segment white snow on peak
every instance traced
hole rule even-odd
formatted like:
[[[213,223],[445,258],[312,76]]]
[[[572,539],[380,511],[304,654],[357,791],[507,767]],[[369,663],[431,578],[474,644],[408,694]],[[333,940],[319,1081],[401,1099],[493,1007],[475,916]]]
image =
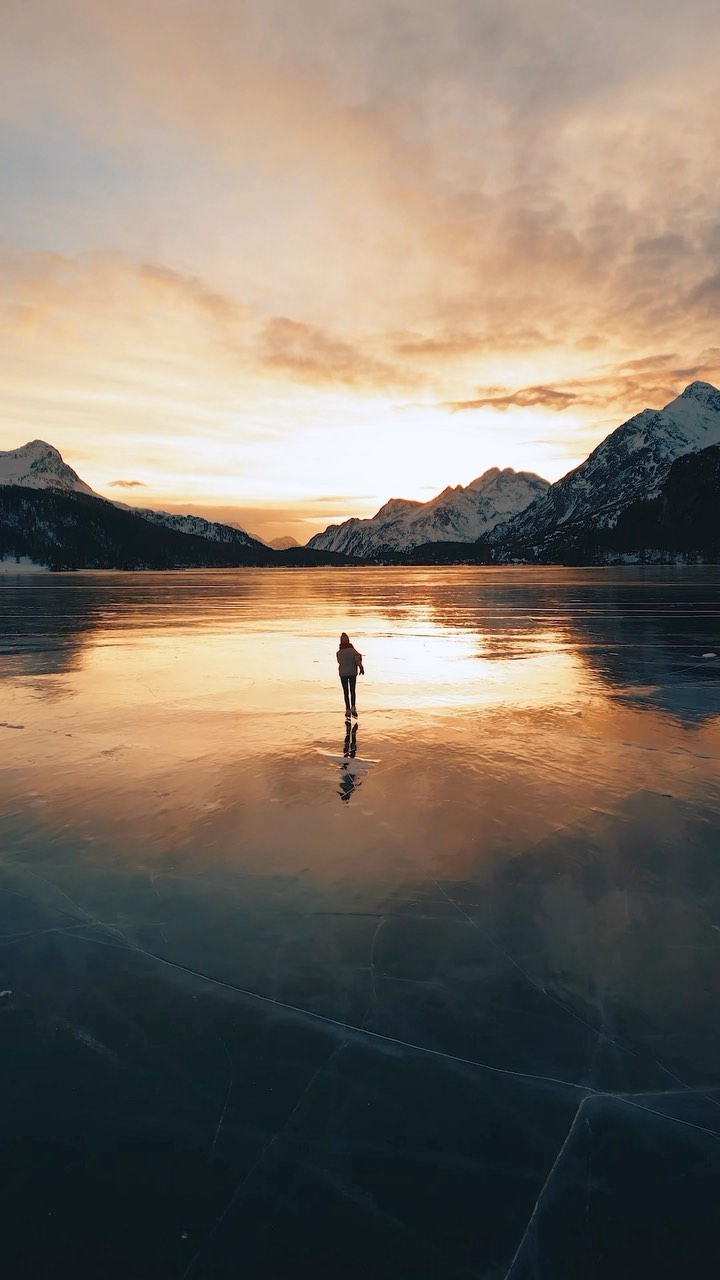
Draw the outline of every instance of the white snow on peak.
[[[288,550],[300,546],[297,540],[291,535],[282,535],[272,539],[266,545],[275,550]]]
[[[94,496],[93,491],[63,460],[58,450],[42,440],[34,440],[16,449],[0,452],[0,484],[40,489],[46,488],[90,494]]]
[[[683,430],[689,440],[697,439],[700,443],[698,447],[705,447],[705,439],[708,429],[712,430],[716,427],[717,417],[720,412],[720,392],[710,384],[699,382],[694,382],[660,412]]]
[[[720,411],[720,392],[712,384],[701,381],[695,381],[689,384],[677,399],[667,406],[668,410],[677,405],[680,400],[693,400],[707,407]]]
[[[334,525],[310,539],[308,546],[315,549],[336,551],[351,555],[361,556],[391,551],[405,551],[428,542],[473,542],[526,507],[549,488],[548,482],[533,474],[493,467],[466,486],[449,486],[426,503],[411,500],[391,499],[370,519],[352,518],[339,525]]]

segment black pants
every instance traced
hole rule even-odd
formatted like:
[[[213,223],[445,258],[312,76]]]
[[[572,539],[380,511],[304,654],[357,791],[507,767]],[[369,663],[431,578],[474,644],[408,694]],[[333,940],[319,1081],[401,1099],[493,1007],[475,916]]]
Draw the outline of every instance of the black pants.
[[[341,674],[341,680],[344,696],[346,708],[349,709],[355,705],[356,695],[356,689],[357,675],[346,676]]]

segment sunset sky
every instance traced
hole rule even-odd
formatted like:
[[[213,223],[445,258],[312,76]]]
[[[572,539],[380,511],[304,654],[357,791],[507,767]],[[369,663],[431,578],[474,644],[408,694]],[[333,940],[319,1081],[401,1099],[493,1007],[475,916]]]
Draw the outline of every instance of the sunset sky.
[[[646,405],[662,406],[694,378],[720,379],[720,6],[716,0],[602,0],[189,0],[3,0],[0,21],[0,450],[44,438],[99,492],[125,501],[234,519],[265,538],[291,532],[301,541],[333,521],[374,512],[390,495],[426,499],[448,484],[467,483],[491,465],[514,466],[556,479],[582,458],[612,427]]]

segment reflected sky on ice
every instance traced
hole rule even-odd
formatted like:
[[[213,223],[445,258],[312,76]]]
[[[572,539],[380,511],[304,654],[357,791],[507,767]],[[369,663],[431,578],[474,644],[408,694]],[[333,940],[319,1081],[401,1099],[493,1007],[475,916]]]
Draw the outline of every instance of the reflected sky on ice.
[[[720,940],[720,610],[718,570],[461,569],[96,573],[9,580],[0,589],[2,914],[0,1018],[20,1056],[4,1069],[9,1157],[20,1170],[14,1213],[28,1276],[54,1258],[94,1275],[108,1234],[116,1243],[108,1274],[160,1276],[233,1276],[242,1257],[250,1275],[367,1276],[637,1276],[650,1259],[654,1278],[706,1266],[718,1241],[701,1211],[720,1172],[720,1046],[716,1030]],[[365,655],[357,724],[346,728],[334,654],[343,629]],[[83,1228],[76,1202],[90,1200],[95,1226]]]

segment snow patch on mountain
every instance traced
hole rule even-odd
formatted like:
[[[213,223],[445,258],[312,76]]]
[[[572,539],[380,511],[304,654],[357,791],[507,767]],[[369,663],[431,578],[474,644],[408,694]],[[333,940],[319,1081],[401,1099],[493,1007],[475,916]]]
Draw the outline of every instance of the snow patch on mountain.
[[[118,502],[112,504],[157,525],[161,525],[180,533],[191,534],[224,544],[255,547],[263,545],[254,539],[238,526],[209,521],[202,517],[194,515],[179,515],[150,509],[133,507]]]
[[[333,525],[310,539],[307,546],[314,549],[334,551],[356,556],[363,556],[392,551],[407,551],[428,542],[473,542],[524,509],[549,488],[548,482],[535,474],[493,467],[466,486],[448,487],[426,503],[403,499],[391,499],[370,519],[352,518],[338,525]]]

